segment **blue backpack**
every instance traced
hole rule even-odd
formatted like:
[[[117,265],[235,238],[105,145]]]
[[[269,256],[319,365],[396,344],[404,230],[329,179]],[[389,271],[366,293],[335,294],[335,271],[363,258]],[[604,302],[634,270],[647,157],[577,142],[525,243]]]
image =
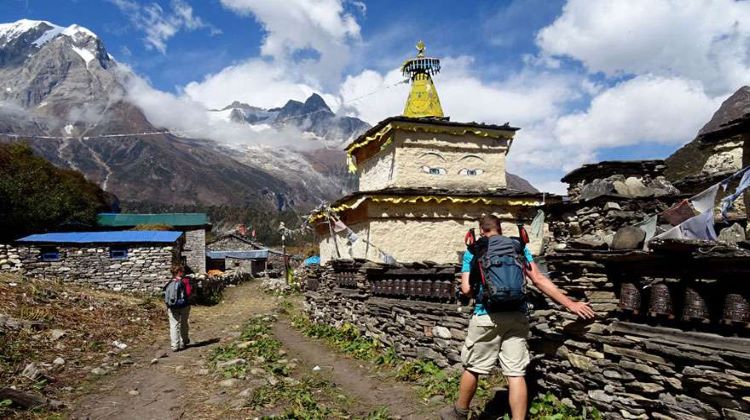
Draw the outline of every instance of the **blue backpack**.
[[[483,304],[489,311],[494,312],[519,310],[526,312],[526,302],[525,279],[523,253],[523,246],[521,242],[505,236],[496,235],[488,238],[482,238],[476,241],[469,249],[475,255],[472,263],[474,275],[481,284],[482,294],[480,298]]]
[[[183,308],[188,306],[188,298],[185,286],[181,280],[174,279],[165,286],[164,293],[164,300],[167,307],[172,309],[177,308]]]

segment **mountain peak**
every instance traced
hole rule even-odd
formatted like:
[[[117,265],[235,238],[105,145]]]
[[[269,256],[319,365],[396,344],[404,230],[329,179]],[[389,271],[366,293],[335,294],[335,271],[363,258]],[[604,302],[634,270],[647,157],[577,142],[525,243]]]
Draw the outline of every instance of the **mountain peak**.
[[[700,129],[699,134],[703,134],[717,130],[720,126],[741,117],[750,111],[750,86],[743,86],[725,100],[709,121]]]
[[[312,112],[320,110],[326,110],[332,112],[322,97],[316,93],[314,93],[304,102],[304,112]]]
[[[73,24],[67,27],[62,27],[46,21],[38,20],[21,19],[15,22],[0,24],[0,46],[4,46],[28,34],[34,34],[29,38],[25,38],[23,42],[27,42],[40,49],[43,45],[61,35],[66,36],[77,42],[89,39],[99,39],[91,30],[76,24]]]

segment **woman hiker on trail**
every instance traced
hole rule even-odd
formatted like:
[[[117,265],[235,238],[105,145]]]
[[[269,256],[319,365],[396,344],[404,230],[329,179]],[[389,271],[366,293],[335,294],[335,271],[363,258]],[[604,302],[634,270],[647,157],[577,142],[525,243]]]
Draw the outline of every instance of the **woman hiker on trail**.
[[[171,269],[173,277],[164,287],[164,298],[167,309],[170,327],[170,332],[171,350],[175,352],[182,350],[190,343],[189,336],[189,311],[190,313],[189,299],[191,292],[191,286],[188,278],[184,277],[184,271],[183,267],[179,265],[175,265]]]

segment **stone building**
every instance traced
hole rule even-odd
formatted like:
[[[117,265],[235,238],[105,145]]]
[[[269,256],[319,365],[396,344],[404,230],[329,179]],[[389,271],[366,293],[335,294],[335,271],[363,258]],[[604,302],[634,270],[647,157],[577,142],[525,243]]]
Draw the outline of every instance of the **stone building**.
[[[97,287],[119,290],[159,292],[163,286],[171,277],[171,266],[180,261],[184,237],[183,232],[167,231],[104,231],[102,232],[74,232],[35,234],[19,239],[14,249],[20,263],[20,271],[30,277],[57,278],[64,280],[90,284]]]
[[[157,226],[168,227],[173,230],[184,232],[185,236],[184,248],[182,252],[183,262],[190,271],[197,274],[206,273],[206,256],[205,252],[206,240],[206,233],[211,230],[212,226],[206,213],[166,213],[150,214],[100,213],[98,217],[98,225],[109,230],[125,230],[135,228],[139,226]]]
[[[310,219],[319,238],[321,263],[338,258],[361,258],[381,261],[385,253],[400,261],[415,261],[428,260],[440,263],[456,263],[465,249],[463,239],[467,230],[476,226],[476,221],[482,214],[496,214],[502,219],[504,232],[512,235],[517,233],[516,222],[529,223],[542,203],[559,201],[559,197],[509,189],[507,184],[505,159],[518,129],[509,125],[453,122],[444,116],[431,76],[439,72],[439,59],[424,57],[424,46],[419,44],[419,55],[403,64],[402,71],[412,80],[412,88],[403,115],[385,119],[370,129],[346,147],[349,166],[359,177],[358,191],[343,198],[313,214]],[[349,229],[336,233],[330,225],[330,216],[339,217]],[[541,242],[532,247],[539,251]]]
[[[267,269],[267,263],[269,254],[269,250],[258,243],[236,234],[225,234],[209,242],[206,246],[207,269],[224,271],[227,270],[234,270],[255,275],[256,274]]]

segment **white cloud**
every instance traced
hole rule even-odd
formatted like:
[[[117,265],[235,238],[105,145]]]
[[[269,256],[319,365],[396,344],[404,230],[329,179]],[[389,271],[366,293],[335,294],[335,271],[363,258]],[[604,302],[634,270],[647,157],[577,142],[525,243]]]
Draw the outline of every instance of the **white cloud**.
[[[193,15],[193,8],[183,0],[171,0],[171,11],[167,12],[157,3],[140,4],[133,0],[109,0],[125,13],[133,26],[139,30],[145,32],[145,44],[148,49],[155,49],[163,54],[167,48],[167,41],[181,30],[195,30],[205,28],[209,29],[213,35],[221,31],[210,24],[204,22],[200,17]]]
[[[590,72],[603,72],[609,76],[624,74],[628,75],[649,74],[666,77],[678,77],[701,81],[707,92],[713,95],[725,94],[750,81],[750,2],[727,0],[701,1],[651,0],[632,0],[628,1],[610,0],[595,1],[583,0],[569,0],[556,20],[537,34],[537,42],[545,56],[565,56],[581,61]]]
[[[240,64],[227,67],[217,73],[206,76],[202,82],[190,82],[184,89],[185,93],[192,99],[206,105],[210,108],[222,108],[236,100],[256,106],[267,108],[282,106],[289,99],[304,101],[316,89],[306,84],[293,81],[289,76],[284,67],[258,59],[252,59]]]
[[[434,80],[444,113],[457,121],[472,121],[492,123],[530,124],[560,113],[562,104],[579,96],[577,86],[582,79],[565,75],[556,75],[529,69],[498,82],[486,82],[472,73],[473,57],[461,56],[442,59],[442,71]],[[404,79],[399,70],[395,68],[384,75],[372,70],[366,70],[355,76],[349,76],[341,86],[339,93],[346,104],[359,97],[368,96],[350,104],[360,117],[373,124],[387,117],[401,114],[409,91],[409,86],[404,84],[393,86]]]
[[[305,142],[303,134],[290,125],[281,129],[257,130],[248,125],[233,123],[227,120],[216,118],[211,118],[207,108],[201,103],[193,100],[185,95],[180,96],[154,89],[148,82],[132,73],[124,64],[118,69],[119,75],[126,89],[128,101],[139,107],[154,126],[168,129],[176,134],[191,138],[205,138],[224,144],[244,146],[259,145],[274,147],[285,147],[302,150],[321,146],[313,141]]]
[[[679,145],[691,139],[717,108],[720,102],[707,96],[700,83],[677,78],[671,79],[649,76],[640,76],[621,83],[603,92],[592,100],[588,109],[584,112],[564,116],[557,121],[555,133],[561,144],[565,146],[592,150],[601,147],[623,146],[649,142],[654,143]]]
[[[285,67],[287,71],[291,71],[294,64],[296,78],[314,84],[318,82],[338,81],[342,70],[348,62],[352,43],[360,40],[360,27],[353,15],[345,11],[343,2],[339,0],[220,0],[224,6],[240,14],[254,16],[267,32],[261,46],[261,55],[273,58],[276,63]],[[312,50],[317,54],[304,54]]]

